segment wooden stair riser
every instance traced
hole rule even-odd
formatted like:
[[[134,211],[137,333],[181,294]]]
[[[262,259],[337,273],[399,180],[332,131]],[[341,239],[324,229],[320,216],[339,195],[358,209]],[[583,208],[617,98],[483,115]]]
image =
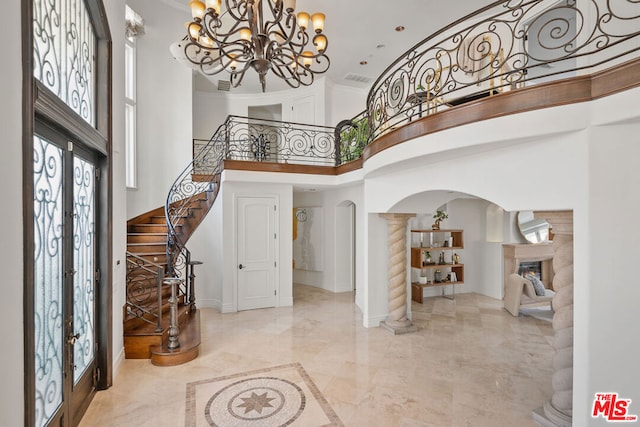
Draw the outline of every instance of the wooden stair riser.
[[[137,255],[141,254],[156,253],[161,252],[166,250],[166,243],[127,243],[127,251]]]
[[[167,228],[166,224],[155,224],[149,223],[151,224],[133,224],[128,226],[128,233],[167,233]]]
[[[149,223],[156,224],[165,224],[166,226],[166,220],[165,216],[153,216],[152,218],[151,216]]]
[[[161,333],[157,334],[159,335],[131,336],[124,335],[124,339],[125,359],[149,359],[151,356],[150,348],[155,346],[162,345],[162,341],[163,337]]]
[[[167,238],[167,233],[128,233],[127,238],[127,244],[134,243],[161,243],[166,244]]]

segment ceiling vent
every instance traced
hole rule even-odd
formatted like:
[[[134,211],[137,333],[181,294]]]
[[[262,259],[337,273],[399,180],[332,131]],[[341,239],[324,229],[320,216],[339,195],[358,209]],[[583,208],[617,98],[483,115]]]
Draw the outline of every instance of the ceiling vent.
[[[218,80],[218,85],[217,87],[218,91],[229,91],[231,86],[230,81],[224,80]]]
[[[360,83],[367,84],[371,83],[373,80],[373,78],[353,73],[348,73],[344,78],[346,79],[344,80],[352,81]]]

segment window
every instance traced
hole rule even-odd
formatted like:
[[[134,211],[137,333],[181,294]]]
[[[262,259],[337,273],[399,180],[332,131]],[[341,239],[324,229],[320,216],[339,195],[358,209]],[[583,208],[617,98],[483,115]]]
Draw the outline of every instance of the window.
[[[33,39],[34,77],[75,112],[91,125],[95,126],[95,64],[96,38],[89,13],[83,1],[69,0],[48,1],[34,0]]]
[[[136,169],[136,154],[137,150],[136,145],[136,37],[144,34],[143,20],[139,15],[128,6],[126,6],[126,27],[125,50],[125,141],[126,176],[125,180],[127,188],[137,188]]]
[[[135,39],[127,36],[125,48],[125,153],[126,175],[125,180],[127,188],[137,188],[136,171],[136,99],[135,78],[136,74],[135,69],[136,52]]]

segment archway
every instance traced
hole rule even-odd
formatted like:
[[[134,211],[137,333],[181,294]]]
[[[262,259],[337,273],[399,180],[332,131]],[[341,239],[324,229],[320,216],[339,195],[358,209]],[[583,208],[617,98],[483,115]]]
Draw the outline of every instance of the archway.
[[[480,294],[499,300],[503,297],[503,261],[502,246],[503,240],[510,243],[525,243],[524,236],[514,233],[517,212],[508,212],[506,216],[504,210],[491,202],[463,193],[437,191],[431,192],[427,191],[405,198],[392,207],[391,211],[400,212],[413,217],[409,221],[410,235],[423,234],[421,230],[427,229],[435,210],[445,210],[451,223],[445,228],[466,230],[466,244],[463,248],[459,236],[457,245],[472,253],[465,255],[466,277],[470,278],[464,285],[466,293]],[[537,218],[546,219],[555,229],[555,238],[553,242],[553,268],[559,273],[548,286],[557,292],[553,299],[553,350],[550,354],[553,360],[553,373],[551,398],[538,408],[531,408],[534,419],[543,422],[550,420],[557,425],[570,425],[572,412],[573,362],[573,212],[566,211],[540,211],[535,214]],[[413,283],[416,270],[423,271],[421,267],[416,267],[413,258],[415,243],[414,239],[410,242],[412,257],[408,275]],[[424,289],[420,288],[419,298],[414,300],[422,304]],[[443,258],[437,264],[447,268]],[[435,243],[438,250],[447,244]],[[434,284],[441,287],[453,283]],[[423,245],[421,240],[419,246],[421,254]],[[488,365],[493,361],[487,360]],[[431,243],[427,247],[434,247]]]

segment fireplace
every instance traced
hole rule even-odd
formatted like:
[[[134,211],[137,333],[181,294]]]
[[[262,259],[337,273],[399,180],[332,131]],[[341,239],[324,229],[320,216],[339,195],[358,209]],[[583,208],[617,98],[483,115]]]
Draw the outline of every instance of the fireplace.
[[[518,274],[524,276],[525,272],[533,273],[537,278],[543,281],[543,261],[520,261],[518,270]],[[552,284],[548,283],[549,287]]]
[[[553,280],[554,274],[552,262],[554,251],[551,243],[539,243],[537,244],[503,244],[504,281],[504,285],[505,290],[509,275],[516,273],[522,275],[526,267],[533,270],[536,275],[544,284],[546,288],[553,290]]]

